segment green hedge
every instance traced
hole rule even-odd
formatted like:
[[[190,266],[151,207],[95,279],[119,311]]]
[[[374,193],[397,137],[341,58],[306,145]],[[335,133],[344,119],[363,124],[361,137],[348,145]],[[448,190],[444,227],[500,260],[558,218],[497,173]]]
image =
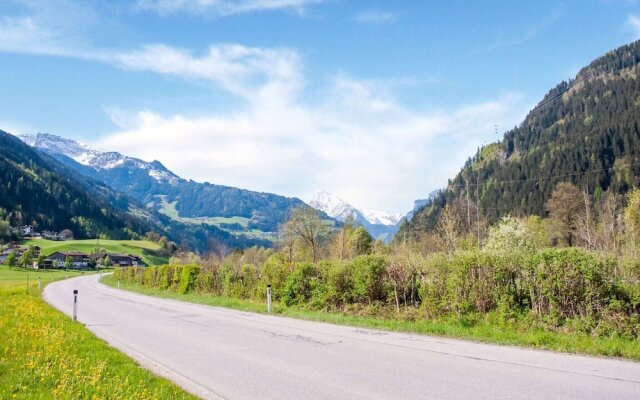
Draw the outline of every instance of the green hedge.
[[[415,310],[412,314],[425,318],[445,316],[465,316],[496,312],[505,320],[512,318],[530,318],[551,327],[572,326],[583,331],[603,335],[618,334],[630,337],[640,337],[640,291],[637,284],[626,283],[616,277],[614,262],[583,250],[571,248],[546,250],[533,254],[509,254],[482,252],[460,252],[449,256],[439,255],[415,259],[369,255],[358,257],[351,261],[288,264],[280,254],[274,254],[262,265],[237,265],[227,262],[217,266],[169,265],[158,267],[116,269],[116,278],[141,285],[184,293],[195,291],[224,297],[265,301],[267,284],[271,284],[274,299],[286,305],[312,309],[343,310],[357,308],[383,309],[396,307],[396,293],[400,307]]]

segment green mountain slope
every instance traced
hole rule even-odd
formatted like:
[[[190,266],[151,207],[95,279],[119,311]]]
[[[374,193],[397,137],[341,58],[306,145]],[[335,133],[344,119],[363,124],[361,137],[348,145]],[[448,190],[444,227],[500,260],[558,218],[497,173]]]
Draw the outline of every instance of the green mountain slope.
[[[77,238],[94,237],[99,234],[116,239],[125,239],[143,235],[147,231],[152,229],[152,224],[123,210],[128,210],[131,206],[126,198],[110,190],[104,186],[88,180],[74,178],[72,173],[60,166],[51,158],[35,151],[15,137],[0,130],[0,207],[2,211],[2,217],[15,226],[23,224],[34,225],[41,229],[59,230],[71,229]]]
[[[640,184],[640,82],[638,78],[640,71],[640,40],[609,52],[581,70],[573,81],[561,83],[550,91],[528,115],[521,125],[507,132],[501,141],[482,148],[465,165],[457,176],[449,182],[448,187],[414,215],[410,222],[402,225],[396,238],[414,237],[433,229],[445,204],[456,204],[464,209],[468,192],[471,204],[479,200],[481,218],[491,224],[506,214],[546,216],[547,212],[545,205],[557,183],[565,181],[573,183],[597,200],[606,191],[624,194]]]

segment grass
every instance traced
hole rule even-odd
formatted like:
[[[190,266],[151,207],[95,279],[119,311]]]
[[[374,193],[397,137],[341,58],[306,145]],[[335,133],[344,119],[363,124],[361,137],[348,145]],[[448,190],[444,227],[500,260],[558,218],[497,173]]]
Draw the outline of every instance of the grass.
[[[288,317],[342,325],[439,336],[488,343],[526,347],[597,356],[619,357],[640,361],[640,341],[616,337],[595,337],[584,334],[557,332],[530,326],[526,323],[505,324],[499,322],[496,314],[488,314],[482,317],[423,319],[412,320],[351,315],[346,313],[317,311],[283,306],[276,303],[273,308],[274,314]],[[266,304],[247,300],[225,298],[199,293],[189,293],[182,295],[172,291],[145,287],[135,284],[120,282],[120,288],[147,295],[184,301],[194,303],[236,309],[249,312],[266,313]],[[115,287],[118,283],[113,276],[105,276],[101,282]]]
[[[197,399],[173,384],[138,366],[135,362],[97,338],[80,324],[74,323],[66,316],[47,305],[41,298],[34,276],[42,274],[44,282],[64,278],[64,271],[29,272],[22,270],[11,270],[0,266],[0,332],[2,336],[0,343],[0,399]],[[29,295],[26,289],[28,272],[31,286]]]
[[[161,213],[173,219],[184,223],[195,224],[206,224],[215,226],[227,232],[235,235],[242,236],[253,239],[259,239],[274,240],[276,236],[272,233],[266,232],[256,229],[249,229],[248,227],[250,220],[249,218],[237,216],[231,217],[180,217],[176,207],[177,201],[170,203],[163,199],[159,209]],[[229,227],[230,224],[237,224],[243,229],[234,229]]]
[[[159,256],[154,253],[162,249],[159,244],[150,241],[142,240],[99,240],[95,239],[81,240],[55,241],[43,239],[29,239],[22,242],[23,245],[32,245],[41,247],[43,255],[49,255],[57,251],[68,251],[75,250],[90,253],[97,247],[104,248],[108,252],[114,253],[133,254],[140,256],[147,265],[162,265],[168,263],[168,258]]]

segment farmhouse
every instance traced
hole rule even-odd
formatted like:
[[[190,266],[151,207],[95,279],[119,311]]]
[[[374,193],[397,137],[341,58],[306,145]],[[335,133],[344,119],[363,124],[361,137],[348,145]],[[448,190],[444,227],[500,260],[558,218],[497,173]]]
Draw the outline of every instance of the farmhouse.
[[[139,256],[131,254],[124,254],[102,253],[97,253],[89,256],[90,258],[103,265],[104,265],[106,257],[108,256],[113,266],[127,267],[128,266],[139,266],[144,264]]]
[[[81,269],[88,268],[89,264],[89,256],[84,253],[76,251],[71,251],[67,252],[56,252],[50,255],[47,259],[57,263],[58,268],[63,268],[67,257],[71,260],[72,268],[77,269]]]
[[[29,247],[25,246],[19,246],[14,243],[11,243],[5,248],[0,252],[0,264],[3,264],[7,258],[10,254],[15,253],[15,257],[21,257],[30,247],[33,252],[33,257],[36,258],[40,256],[41,250],[40,246],[33,246]]]

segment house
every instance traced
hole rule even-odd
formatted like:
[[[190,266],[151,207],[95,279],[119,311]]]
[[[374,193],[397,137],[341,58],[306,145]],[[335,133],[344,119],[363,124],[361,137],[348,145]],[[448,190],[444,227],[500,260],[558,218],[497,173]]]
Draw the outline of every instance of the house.
[[[126,267],[131,266],[139,266],[144,264],[139,256],[131,254],[125,254],[103,253],[96,253],[89,256],[92,259],[96,261],[96,263],[104,265],[104,260],[106,259],[107,255],[111,261],[112,266]]]
[[[10,244],[0,252],[0,264],[4,263],[10,254],[14,253],[17,258],[21,257],[30,247],[33,252],[33,258],[39,257],[41,253],[41,248],[38,246],[18,246],[15,242]]]
[[[59,268],[63,268],[65,264],[67,257],[71,259],[72,268],[77,269],[85,269],[89,267],[89,263],[90,259],[88,255],[84,253],[76,251],[70,251],[66,252],[56,252],[50,255],[47,259],[53,262],[55,261]]]

